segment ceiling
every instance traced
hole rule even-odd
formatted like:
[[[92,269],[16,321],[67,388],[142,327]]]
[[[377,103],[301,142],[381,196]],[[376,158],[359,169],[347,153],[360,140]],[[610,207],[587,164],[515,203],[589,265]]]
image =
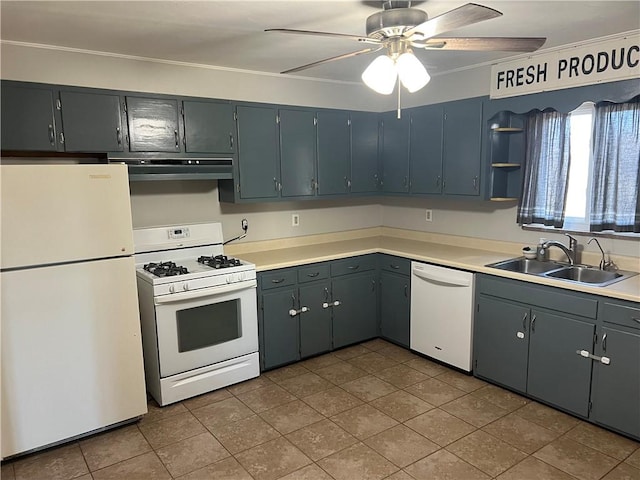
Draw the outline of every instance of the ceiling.
[[[263,32],[267,28],[290,28],[365,35],[365,18],[381,9],[382,2],[357,0],[289,1],[10,1],[1,0],[0,5],[1,28],[0,35],[2,40],[32,43],[252,71],[275,73],[322,59],[362,49],[362,45],[352,40]],[[640,1],[575,1],[475,0],[479,3],[503,12],[504,16],[445,33],[446,36],[547,36],[543,49],[637,29],[640,25]],[[433,76],[480,64],[488,64],[515,54],[507,52],[416,51]],[[326,64],[298,72],[294,75],[337,81],[360,82],[360,74],[377,54],[366,54]],[[430,18],[467,3],[466,1],[429,0],[413,2],[413,6],[426,11]]]

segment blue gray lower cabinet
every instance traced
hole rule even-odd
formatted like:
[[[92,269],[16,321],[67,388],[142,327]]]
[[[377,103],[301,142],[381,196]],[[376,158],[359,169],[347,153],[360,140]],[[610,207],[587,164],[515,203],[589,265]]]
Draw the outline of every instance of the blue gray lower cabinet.
[[[474,329],[474,374],[480,377],[568,412],[635,438],[640,438],[640,305],[576,292],[571,293],[557,288],[529,284],[525,282],[478,274],[476,286],[476,309]]]
[[[373,338],[378,336],[377,316],[377,272],[371,272],[346,275],[332,280],[332,298],[340,304],[333,307],[333,348],[338,348],[365,340]]]
[[[332,312],[328,305],[331,294],[331,284],[329,280],[321,280],[299,285],[299,300],[300,310],[305,306],[308,310],[299,314],[300,342],[300,357],[305,358],[332,350]]]
[[[410,278],[411,260],[386,254],[378,254],[380,291],[379,296],[380,330],[381,337],[408,348],[410,343]]]
[[[258,273],[258,295],[261,368],[266,370],[348,345],[373,338],[378,336],[377,307],[377,283],[376,254]]]
[[[607,358],[609,362],[594,362],[592,393],[592,407],[591,417],[595,422],[629,434],[640,439],[640,306],[636,303],[612,301],[608,299],[603,301],[598,315],[602,323],[597,339],[596,355]]]

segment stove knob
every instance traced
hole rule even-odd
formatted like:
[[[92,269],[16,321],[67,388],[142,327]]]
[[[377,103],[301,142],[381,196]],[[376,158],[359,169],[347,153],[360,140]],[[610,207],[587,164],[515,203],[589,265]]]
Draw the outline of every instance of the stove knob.
[[[175,293],[175,287],[172,283],[170,286],[169,284],[169,292],[171,293]]]
[[[182,286],[184,291],[188,291],[189,290],[189,286],[188,283],[184,282]]]
[[[232,283],[232,280],[231,275],[227,275],[225,278],[227,284]]]

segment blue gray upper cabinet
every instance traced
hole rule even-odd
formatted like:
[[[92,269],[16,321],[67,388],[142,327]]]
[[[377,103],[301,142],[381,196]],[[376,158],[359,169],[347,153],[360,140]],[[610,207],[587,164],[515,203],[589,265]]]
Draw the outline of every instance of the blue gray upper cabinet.
[[[316,135],[315,112],[310,110],[286,109],[279,109],[280,137],[280,170],[282,182],[282,197],[302,197],[315,195],[317,182],[315,169],[316,159]]]
[[[65,150],[69,152],[122,152],[124,148],[124,133],[122,127],[122,120],[119,95],[62,90],[60,94],[62,117],[64,132]]]
[[[379,186],[379,148],[378,144],[379,134],[379,119],[377,113],[369,112],[351,112],[350,116],[351,122],[351,193],[377,193]]]
[[[318,195],[344,195],[349,193],[351,182],[349,139],[349,117],[348,112],[336,110],[338,111],[317,111],[317,118]]]
[[[226,153],[231,154],[235,152],[235,127],[233,115],[233,106],[229,103],[185,100],[183,104],[184,138],[185,153]]]
[[[1,92],[1,134],[2,150],[47,151],[55,151],[63,149],[58,147],[54,105],[54,92],[52,88],[21,85],[11,85],[3,82]]]
[[[277,108],[268,106],[237,106],[238,158],[238,168],[235,188],[241,199],[275,199],[279,197],[280,181],[280,171],[277,118]]]
[[[383,177],[382,180],[382,191],[386,193],[409,193],[409,141],[410,137],[409,120],[408,114],[398,119],[395,110],[392,112],[387,112],[382,115],[382,152],[381,156]]]
[[[180,152],[179,122],[178,113],[178,101],[174,99],[160,98],[147,98],[126,96],[126,104],[129,134],[129,151],[134,152]]]
[[[449,102],[444,105],[444,132],[443,136],[444,142],[444,184],[443,193],[449,195],[456,195],[479,196],[480,192],[482,120],[482,98],[473,98],[464,100]]]
[[[441,104],[413,109],[410,114],[410,175],[411,193],[424,194],[442,194],[443,156],[443,144],[442,140],[444,112]]]

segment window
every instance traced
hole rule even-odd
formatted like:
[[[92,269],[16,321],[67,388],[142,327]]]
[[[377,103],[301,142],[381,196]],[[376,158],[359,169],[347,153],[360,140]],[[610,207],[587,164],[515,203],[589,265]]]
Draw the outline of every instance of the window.
[[[565,208],[565,216],[563,228],[578,231],[589,231],[589,223],[591,204],[592,177],[593,173],[592,162],[592,135],[595,106],[591,101],[582,105],[569,114],[570,134],[570,147],[571,157],[568,174],[568,181]]]
[[[618,104],[603,102],[597,105],[589,101],[568,114],[554,111],[533,111],[528,115],[527,142],[523,192],[518,211],[518,222],[523,225],[544,226],[563,230],[625,232],[640,233],[640,197],[638,193],[640,176],[640,104],[637,98],[633,102]]]

